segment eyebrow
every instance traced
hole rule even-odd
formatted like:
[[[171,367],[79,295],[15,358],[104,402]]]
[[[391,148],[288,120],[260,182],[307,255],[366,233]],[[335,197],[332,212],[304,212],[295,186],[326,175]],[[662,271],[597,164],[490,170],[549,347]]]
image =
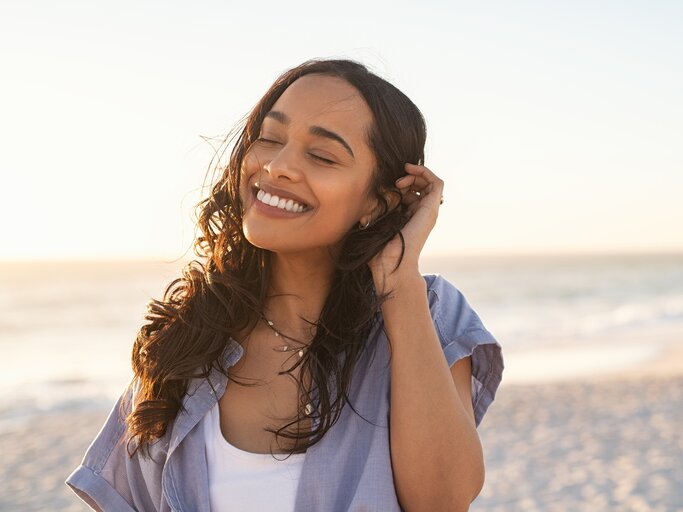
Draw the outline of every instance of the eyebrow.
[[[341,144],[355,160],[355,156],[349,144],[338,134],[320,126],[313,126],[309,128],[309,132],[314,135],[330,139],[336,141]],[[265,116],[273,119],[283,124],[289,124],[290,119],[287,115],[280,111],[270,110]]]

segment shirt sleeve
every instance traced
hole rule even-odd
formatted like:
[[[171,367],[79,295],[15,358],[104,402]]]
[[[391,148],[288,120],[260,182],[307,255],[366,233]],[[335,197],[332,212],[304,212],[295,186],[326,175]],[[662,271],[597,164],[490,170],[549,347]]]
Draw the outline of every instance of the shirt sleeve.
[[[139,462],[138,452],[131,461],[126,450],[126,429],[123,413],[131,410],[132,403],[131,398],[135,392],[134,384],[126,388],[111,410],[104,424],[88,448],[81,463],[64,482],[93,510],[108,512],[133,512],[137,510],[157,510],[144,486],[146,476]],[[121,404],[125,397],[125,411],[120,411]]]
[[[437,333],[449,367],[461,359],[471,355],[472,369],[472,403],[475,416],[475,423],[478,428],[487,409],[494,400],[496,392],[501,382],[504,365],[501,346],[491,332],[486,329],[477,313],[472,308],[461,291],[439,274],[424,275],[427,282],[430,308]]]

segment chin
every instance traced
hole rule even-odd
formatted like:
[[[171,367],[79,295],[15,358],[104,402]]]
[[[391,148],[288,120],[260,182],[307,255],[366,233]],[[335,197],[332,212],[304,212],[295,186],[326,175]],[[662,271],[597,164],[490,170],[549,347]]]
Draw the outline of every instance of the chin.
[[[280,235],[273,233],[271,229],[259,226],[254,226],[253,223],[243,222],[243,232],[245,239],[255,247],[273,252],[282,252],[291,249],[291,237],[287,240],[280,239]]]

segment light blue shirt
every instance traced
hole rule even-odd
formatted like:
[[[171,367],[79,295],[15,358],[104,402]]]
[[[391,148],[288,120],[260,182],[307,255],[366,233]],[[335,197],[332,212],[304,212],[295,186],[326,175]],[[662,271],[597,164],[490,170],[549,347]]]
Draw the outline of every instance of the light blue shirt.
[[[210,511],[207,462],[201,421],[222,395],[227,385],[227,377],[215,368],[207,379],[193,379],[183,400],[183,406],[163,437],[150,444],[152,460],[143,458],[138,451],[132,459],[127,456],[125,444],[125,425],[118,413],[123,396],[119,397],[103,426],[87,450],[83,460],[65,481],[78,496],[96,510],[95,504],[105,511]],[[346,404],[337,423],[314,445],[306,451],[294,507],[297,512],[402,511],[394,488],[389,445],[390,375],[389,345],[379,312],[366,346],[356,366],[348,396],[357,413]],[[504,369],[501,347],[459,290],[439,274],[426,274],[430,311],[448,366],[469,355],[472,359],[472,403],[477,427],[494,398]],[[243,347],[231,337],[222,355],[226,367],[235,364],[243,354]]]

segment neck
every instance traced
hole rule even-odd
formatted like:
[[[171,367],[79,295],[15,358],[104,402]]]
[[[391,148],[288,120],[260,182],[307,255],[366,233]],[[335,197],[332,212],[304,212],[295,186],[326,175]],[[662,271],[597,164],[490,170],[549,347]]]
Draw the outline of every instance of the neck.
[[[299,317],[302,317],[312,322],[317,322],[331,287],[334,271],[333,265],[326,252],[313,257],[309,254],[299,255],[271,253],[270,261],[271,267],[271,275],[265,307],[265,316],[273,322],[276,328],[286,334],[292,334],[309,342],[311,334],[311,326]]]

